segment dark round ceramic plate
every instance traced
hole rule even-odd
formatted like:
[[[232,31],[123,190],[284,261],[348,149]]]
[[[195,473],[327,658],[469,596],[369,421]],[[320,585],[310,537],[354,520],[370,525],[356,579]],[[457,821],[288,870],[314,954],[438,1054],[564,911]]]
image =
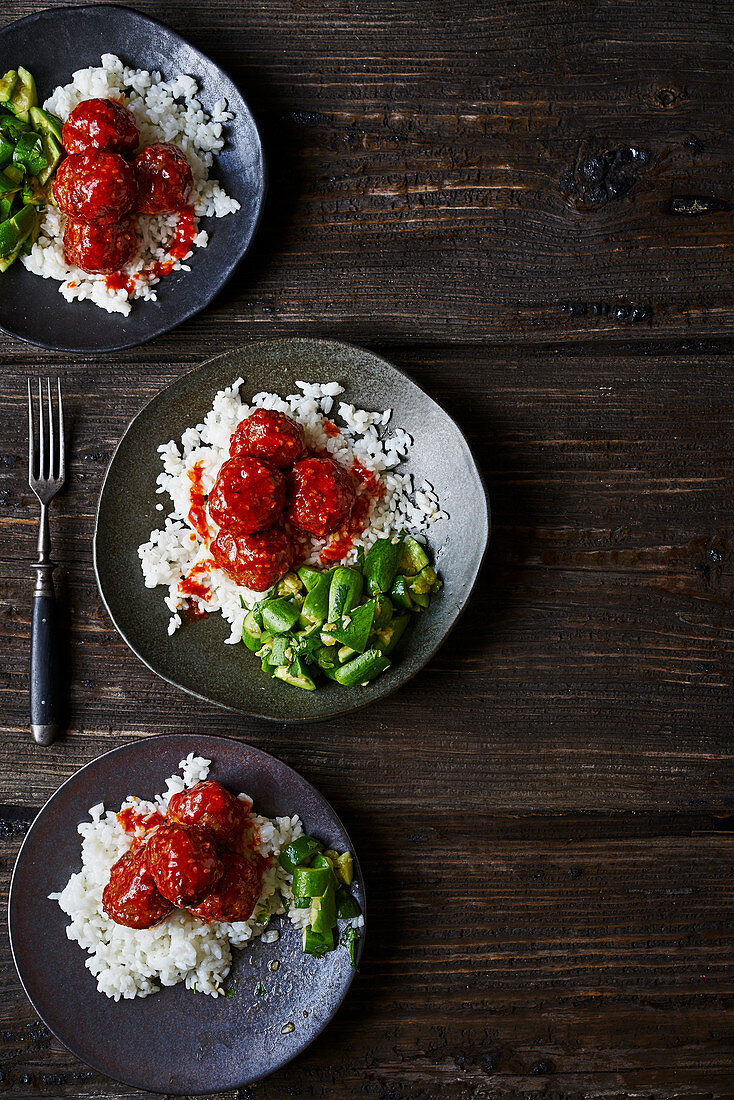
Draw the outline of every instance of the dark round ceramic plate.
[[[132,9],[110,3],[71,7],[55,7],[18,20],[0,30],[0,56],[3,68],[23,64],[34,74],[41,103],[58,85],[70,82],[73,71],[100,63],[101,53],[115,53],[130,67],[162,71],[164,78],[187,73],[198,81],[202,106],[209,111],[219,99],[225,98],[236,117],[225,126],[226,142],[212,169],[226,191],[242,205],[240,211],[221,219],[201,219],[201,226],[210,233],[208,248],[196,250],[190,262],[191,272],[174,272],[160,282],[157,302],[135,302],[128,317],[108,313],[87,301],[67,303],[59,292],[59,282],[32,275],[18,261],[1,277],[0,328],[11,335],[46,348],[78,352],[108,351],[135,346],[171,329],[207,306],[231,275],[251,243],[258,221],[266,188],[261,143],[253,117],[235,84],[219,67],[170,28]]]
[[[353,851],[357,895],[364,910],[364,884],[356,855],[345,829],[330,806],[309,783],[289,767],[268,754],[237,741],[208,735],[174,734],[142,739],[108,752],[78,771],[57,790],[35,819],[20,849],[10,886],[9,923],[13,957],[26,994],[41,1019],[70,1051],[101,1073],[136,1088],[175,1095],[215,1092],[241,1087],[266,1076],[296,1057],[311,1043],[337,1011],[355,975],[343,946],[318,961],[303,953],[300,933],[280,917],[273,921],[283,934],[274,945],[257,940],[241,952],[236,950],[229,985],[233,995],[216,999],[192,993],[181,984],[145,998],[115,1002],[97,991],[95,980],[84,965],[87,954],[64,934],[69,919],[47,894],[62,889],[71,874],[81,869],[79,822],[88,819],[88,808],[103,800],[106,808],[116,808],[130,792],[151,798],[190,752],[212,759],[211,775],[232,789],[251,794],[256,811],[268,816],[300,815],[305,830],[339,851]],[[268,967],[274,958],[281,963],[275,974]],[[294,1031],[282,1035],[283,1026],[294,1023]],[[261,983],[265,994],[254,994]]]
[[[94,542],[94,559],[99,588],[113,622],[130,647],[155,673],[194,695],[246,714],[283,721],[317,719],[348,711],[389,694],[423,667],[445,638],[466,603],[481,566],[489,535],[488,505],[482,481],[467,444],[457,425],[431,398],[393,365],[364,349],[331,341],[295,338],[253,344],[211,359],[162,390],[133,420],[113,456],[100,496]],[[173,438],[178,442],[184,429],[202,421],[216,392],[242,375],[247,398],[263,390],[293,394],[296,380],[340,382],[345,388],[343,399],[364,409],[394,409],[391,425],[405,428],[415,440],[404,468],[419,480],[429,479],[450,519],[437,521],[426,535],[445,586],[410,632],[389,670],[366,686],[346,688],[328,681],[311,693],[291,687],[262,673],[258,659],[242,645],[223,645],[230,628],[218,613],[185,623],[171,638],[167,634],[169,613],[164,603],[165,588],[145,589],[136,548],[148,540],[151,528],[163,526],[163,513],[156,512],[156,479],[162,468],[157,447]]]

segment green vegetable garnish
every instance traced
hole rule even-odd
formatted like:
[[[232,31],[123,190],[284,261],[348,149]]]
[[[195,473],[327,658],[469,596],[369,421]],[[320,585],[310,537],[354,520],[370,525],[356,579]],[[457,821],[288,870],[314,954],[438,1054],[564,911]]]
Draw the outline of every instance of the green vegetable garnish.
[[[280,853],[279,860],[280,864],[288,873],[293,874],[296,868],[305,865],[315,854],[323,849],[323,844],[313,837],[302,835],[292,842]]]
[[[347,948],[352,968],[356,970],[356,958],[360,934],[351,924],[344,929],[339,943]]]
[[[259,982],[254,991],[254,995],[259,997],[265,995],[266,990],[262,982]]]

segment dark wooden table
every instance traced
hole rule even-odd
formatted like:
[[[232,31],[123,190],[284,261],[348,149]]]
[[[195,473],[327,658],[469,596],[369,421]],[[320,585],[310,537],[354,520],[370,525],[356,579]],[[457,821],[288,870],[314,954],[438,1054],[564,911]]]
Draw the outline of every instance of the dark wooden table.
[[[371,894],[370,948],[347,1003],[327,1031],[299,1061],[236,1098],[315,1097],[422,1098],[733,1097],[732,906],[732,429],[732,70],[733,4],[713,2],[425,2],[373,0],[138,1],[225,65],[241,85],[262,127],[273,182],[262,230],[239,274],[205,314],[146,347],[97,359],[50,354],[3,337],[0,343],[3,686],[0,803],[3,921],[11,866],[25,829],[42,803],[73,770],[113,746],[163,731],[218,731],[267,748],[305,774],[333,802],[358,844]],[[161,386],[215,351],[257,338],[316,333],[367,344],[403,367],[459,420],[475,448],[490,487],[495,526],[488,562],[468,613],[437,658],[399,694],[345,719],[302,728],[243,720],[177,693],[147,671],[115,635],[93,583],[90,542],[96,498],[109,455],[129,419]],[[49,371],[62,375],[72,427],[70,485],[52,515],[59,587],[70,642],[72,719],[66,738],[47,750],[32,744],[27,731],[27,649],[36,506],[25,481],[24,376]],[[85,1070],[39,1024],[20,987],[1,934],[0,1092],[17,1097],[143,1097]],[[17,0],[0,17],[3,23],[38,6]]]

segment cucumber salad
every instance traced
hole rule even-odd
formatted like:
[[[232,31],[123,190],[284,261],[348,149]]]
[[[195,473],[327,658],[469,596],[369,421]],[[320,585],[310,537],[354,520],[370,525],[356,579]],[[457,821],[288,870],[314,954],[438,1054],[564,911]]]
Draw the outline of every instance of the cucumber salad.
[[[19,255],[29,253],[38,235],[47,204],[53,204],[52,187],[54,174],[63,156],[60,119],[39,107],[34,77],[20,65],[17,70],[9,70],[0,79],[0,272],[5,272]]]
[[[432,596],[443,586],[423,547],[414,537],[403,534],[390,538],[378,538],[366,553],[361,549],[356,565],[320,570],[305,565],[283,577],[274,590],[274,594],[256,604],[245,617],[242,636],[244,644],[260,658],[263,671],[289,685],[313,692],[320,678],[326,678],[344,686],[366,685],[390,667],[392,655],[413,617],[428,608]]]

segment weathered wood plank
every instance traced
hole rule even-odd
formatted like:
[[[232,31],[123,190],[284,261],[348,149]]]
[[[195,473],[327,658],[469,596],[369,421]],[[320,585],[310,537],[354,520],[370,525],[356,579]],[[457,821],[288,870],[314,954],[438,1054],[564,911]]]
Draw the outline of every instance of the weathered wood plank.
[[[139,8],[166,20],[225,65],[242,86],[262,127],[270,164],[271,196],[259,241],[232,285],[203,317],[184,325],[183,335],[217,342],[279,331],[328,332],[373,341],[377,316],[383,340],[407,342],[567,338],[622,337],[630,328],[645,336],[731,333],[734,327],[730,288],[731,214],[726,210],[689,217],[669,214],[666,204],[672,196],[691,195],[728,202],[734,143],[730,89],[732,76],[731,11],[713,0],[685,6],[669,0],[632,4],[617,0],[581,7],[573,0],[491,5],[465,0],[449,5],[319,3],[295,6],[288,0],[250,3],[240,11],[224,0],[202,6],[189,0],[165,4],[140,0]],[[608,151],[635,150],[644,156],[607,167],[596,158]],[[0,23],[35,9],[36,4],[21,0],[0,17]]]

